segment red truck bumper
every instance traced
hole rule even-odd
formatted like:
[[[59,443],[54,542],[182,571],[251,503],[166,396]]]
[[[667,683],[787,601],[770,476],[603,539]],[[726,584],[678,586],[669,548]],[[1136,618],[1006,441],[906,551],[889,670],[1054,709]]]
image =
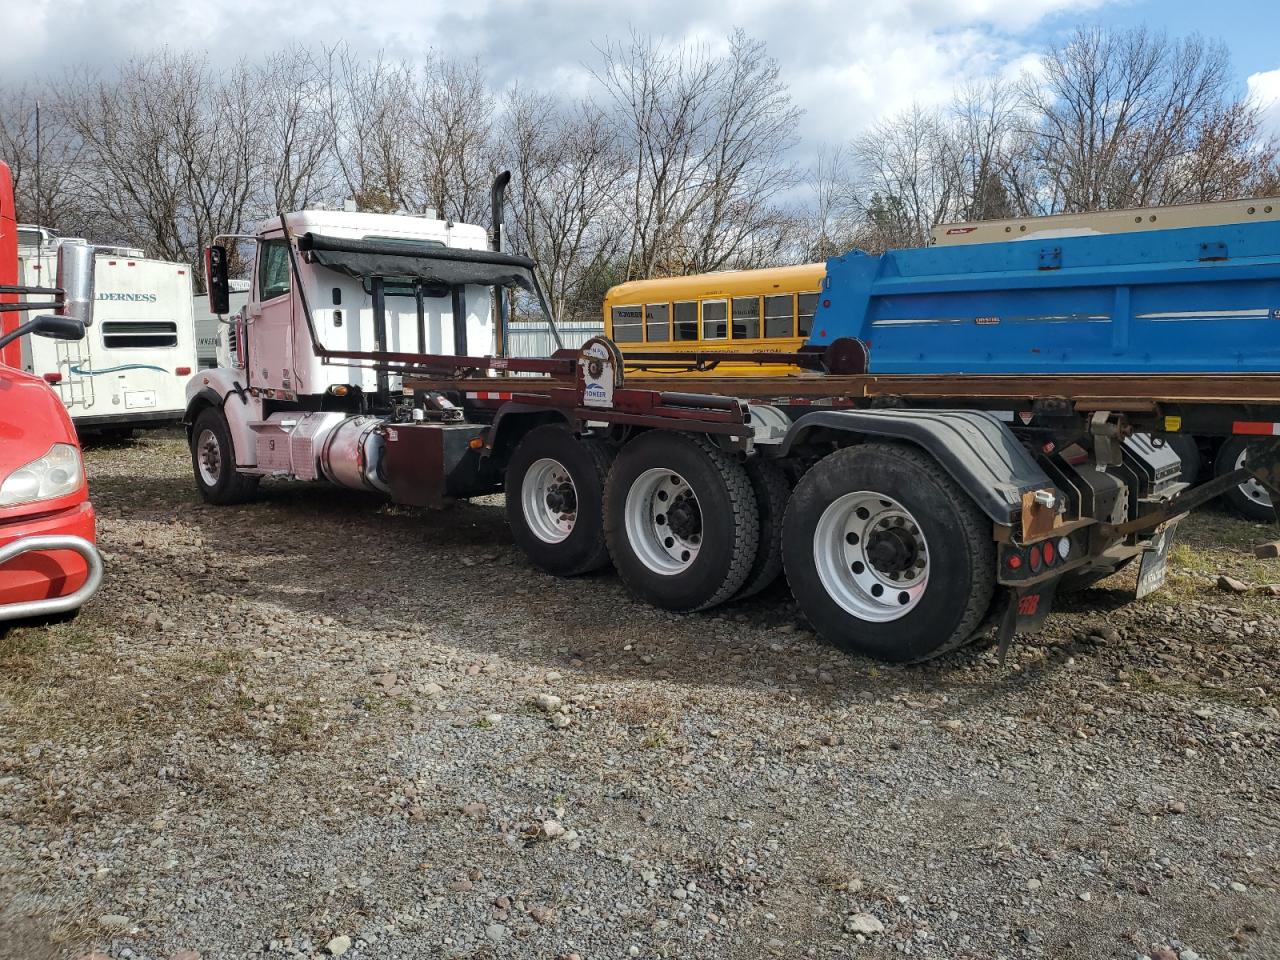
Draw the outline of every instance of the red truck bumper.
[[[95,592],[101,577],[101,561],[93,544],[95,536],[95,521],[93,506],[86,501],[71,508],[31,519],[14,520],[0,525],[0,559],[0,578],[0,620],[62,612],[80,605]],[[49,537],[77,538],[73,541],[48,541]],[[61,549],[43,549],[52,544],[68,547]],[[77,602],[67,604],[73,596]]]

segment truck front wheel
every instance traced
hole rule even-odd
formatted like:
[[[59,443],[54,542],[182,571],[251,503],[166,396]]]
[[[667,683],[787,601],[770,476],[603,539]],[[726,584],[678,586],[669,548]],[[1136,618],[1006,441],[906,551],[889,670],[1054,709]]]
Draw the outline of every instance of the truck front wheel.
[[[565,425],[547,424],[532,429],[518,444],[508,465],[505,478],[506,512],[515,542],[535,566],[552,575],[565,577],[583,574],[606,566],[610,562],[603,532],[602,504],[605,479],[613,458],[613,448],[596,439],[578,439]]]
[[[974,633],[991,605],[994,589],[994,547],[990,522],[932,458],[913,448],[882,443],[847,447],[827,456],[806,473],[791,496],[782,528],[785,571],[801,610],[820,635],[844,649],[886,661],[913,662],[937,656],[964,644]]]
[[[242,475],[236,470],[234,447],[231,439],[229,426],[223,414],[213,407],[207,407],[196,416],[191,433],[191,456],[196,485],[203,499],[212,504],[227,505],[245,502],[253,497],[258,487],[259,477]]]
[[[704,437],[656,430],[644,433],[627,444],[618,455],[607,481],[604,508],[606,537],[616,570],[634,596],[660,608],[685,612],[710,608],[732,597],[746,581],[756,556],[759,534],[759,517],[755,495],[744,466]]]

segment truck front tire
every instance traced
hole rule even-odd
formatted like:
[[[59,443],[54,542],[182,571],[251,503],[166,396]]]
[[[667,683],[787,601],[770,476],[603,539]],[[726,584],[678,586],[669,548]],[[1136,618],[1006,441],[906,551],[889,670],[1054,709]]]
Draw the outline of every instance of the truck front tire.
[[[259,477],[240,474],[236,469],[234,448],[225,416],[214,407],[207,407],[196,416],[190,435],[190,444],[193,472],[197,488],[205,501],[217,505],[230,505],[244,502],[252,498],[257,492]]]
[[[844,448],[827,456],[805,474],[791,496],[783,525],[783,552],[786,574],[801,610],[820,636],[849,651],[892,662],[915,662],[937,656],[963,645],[980,625],[991,604],[995,585],[995,552],[990,522],[931,456],[909,446],[869,444]]]
[[[601,440],[577,438],[564,424],[546,424],[530,430],[517,446],[508,465],[505,478],[506,512],[514,541],[536,567],[554,576],[572,577],[599,569],[610,563],[604,538],[602,508],[604,484],[613,458],[613,449]]]
[[[617,573],[634,596],[659,608],[684,612],[710,608],[732,597],[745,583],[757,554],[760,518],[751,482],[742,464],[704,437],[655,429],[630,441],[617,456],[607,482],[604,503],[605,534]]]

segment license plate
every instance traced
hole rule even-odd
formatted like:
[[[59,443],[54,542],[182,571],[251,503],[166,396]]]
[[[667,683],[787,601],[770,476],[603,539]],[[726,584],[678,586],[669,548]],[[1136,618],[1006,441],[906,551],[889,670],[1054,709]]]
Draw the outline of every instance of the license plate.
[[[1136,597],[1140,599],[1157,590],[1163,585],[1167,577],[1169,556],[1171,551],[1176,523],[1169,525],[1152,538],[1152,547],[1141,556],[1136,592]]]
[[[157,405],[156,391],[152,390],[140,391],[125,392],[124,397],[125,405],[126,409],[135,409],[152,408]]]

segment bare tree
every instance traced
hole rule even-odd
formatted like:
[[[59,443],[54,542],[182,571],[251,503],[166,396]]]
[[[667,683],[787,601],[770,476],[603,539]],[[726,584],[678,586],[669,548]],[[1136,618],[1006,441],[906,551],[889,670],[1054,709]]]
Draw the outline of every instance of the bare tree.
[[[1261,131],[1256,110],[1231,95],[1234,81],[1226,48],[1194,36],[1176,41],[1142,28],[1114,32],[1096,27],[1078,30],[1065,45],[1053,47],[1041,58],[1043,79],[1026,79],[1023,84],[1025,102],[1034,118],[1031,131],[1050,206],[1056,210],[1085,211],[1119,207],[1156,205],[1239,196],[1261,170],[1255,148]]]
[[[864,220],[859,246],[875,251],[896,247],[920,246],[926,242],[930,228],[947,217],[954,208],[957,190],[951,174],[955,163],[948,156],[946,126],[942,112],[926,110],[917,105],[897,116],[881,121],[853,141],[852,150],[858,173],[859,206]]]
[[[260,135],[263,152],[263,176],[256,202],[268,213],[298,209],[317,203],[333,200],[340,177],[335,168],[327,109],[328,79],[323,65],[306,48],[292,47],[261,66],[256,75],[257,110],[263,115]]]
[[[324,86],[330,134],[335,160],[349,196],[363,209],[391,212],[403,205],[407,188],[408,148],[406,109],[412,89],[411,71],[406,67],[388,62],[380,55],[368,64],[361,61],[343,44],[326,51]]]
[[[84,209],[74,188],[74,172],[80,153],[79,144],[56,101],[26,86],[7,92],[0,101],[0,155],[9,165],[13,178],[18,217],[23,221],[39,220],[46,224],[55,224],[67,231],[81,231],[88,225]]]
[[[492,134],[497,102],[479,61],[429,60],[415,76],[413,111],[405,134],[412,144],[411,177],[414,187],[411,209],[435,209],[441,217],[467,222],[482,221],[488,203],[489,187],[496,172]]]
[[[797,172],[786,155],[793,144],[800,111],[793,105],[775,62],[766,55],[763,44],[735,31],[724,54],[715,57],[705,46],[663,47],[652,39],[633,34],[628,44],[611,44],[600,49],[602,63],[596,74],[623,145],[634,166],[626,186],[630,235],[625,256],[627,278],[703,271],[767,261],[783,250],[790,220],[777,208],[781,194],[796,182]]]
[[[532,94],[516,89],[508,96],[503,140],[509,150],[513,181],[514,238],[518,249],[537,260],[539,280],[545,291],[555,321],[597,314],[612,263],[620,247],[622,232],[613,188],[627,176],[628,164],[608,119],[599,109],[588,103],[565,107],[546,95]]]

